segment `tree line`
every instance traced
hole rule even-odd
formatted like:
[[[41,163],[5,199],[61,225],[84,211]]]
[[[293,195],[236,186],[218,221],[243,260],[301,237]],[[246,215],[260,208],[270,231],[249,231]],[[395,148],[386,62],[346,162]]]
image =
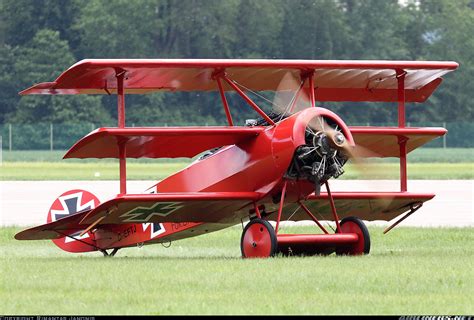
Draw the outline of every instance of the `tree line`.
[[[461,64],[459,69],[445,76],[444,82],[426,103],[408,105],[408,122],[426,121],[469,122],[473,120],[474,38],[474,0],[185,0],[112,0],[1,0],[0,5],[0,123],[31,124],[42,122],[50,123],[93,122],[99,125],[114,125],[116,121],[116,99],[108,96],[19,96],[18,92],[38,82],[52,81],[63,71],[81,59],[90,58],[223,58],[393,60],[452,60]],[[226,124],[225,117],[217,93],[197,93],[127,95],[127,125]],[[349,123],[387,123],[396,121],[396,107],[381,108],[379,104],[367,103],[324,103],[323,105],[337,112]],[[233,108],[239,110],[236,118],[242,125],[245,118],[255,117],[250,108]],[[237,96],[230,94],[230,104],[243,104]]]

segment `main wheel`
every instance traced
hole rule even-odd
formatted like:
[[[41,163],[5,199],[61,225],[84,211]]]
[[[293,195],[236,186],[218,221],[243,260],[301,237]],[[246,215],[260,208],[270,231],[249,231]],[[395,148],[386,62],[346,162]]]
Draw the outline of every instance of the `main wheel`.
[[[277,238],[273,227],[268,221],[258,218],[257,218],[250,221],[246,226],[243,231],[241,239],[241,250],[243,258],[264,258],[274,256],[277,249]]]
[[[356,233],[359,237],[358,242],[350,246],[336,249],[336,255],[357,255],[368,254],[370,251],[370,238],[368,230],[365,224],[359,218],[351,216],[352,217],[347,217],[341,220],[340,225],[342,233]]]

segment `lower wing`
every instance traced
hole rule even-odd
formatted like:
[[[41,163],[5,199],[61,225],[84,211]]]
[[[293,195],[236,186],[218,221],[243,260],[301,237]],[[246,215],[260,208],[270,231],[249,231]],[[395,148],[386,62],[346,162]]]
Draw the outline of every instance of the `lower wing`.
[[[120,195],[115,198],[101,204],[92,210],[81,212],[53,222],[25,230],[15,235],[16,240],[25,240],[56,239],[81,231],[97,228],[104,225],[146,223],[177,222],[203,222],[225,224],[235,224],[242,218],[248,215],[253,203],[262,197],[261,193],[251,192],[201,192],[199,193],[169,193],[147,194],[134,194]]]

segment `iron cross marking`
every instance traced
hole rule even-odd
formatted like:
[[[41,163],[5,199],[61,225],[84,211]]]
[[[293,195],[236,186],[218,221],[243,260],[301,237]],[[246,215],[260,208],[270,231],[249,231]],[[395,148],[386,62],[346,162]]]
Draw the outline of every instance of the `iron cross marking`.
[[[148,208],[146,207],[138,207],[120,216],[124,218],[124,222],[143,222],[141,223],[148,222],[154,216],[160,216],[164,217],[179,209],[184,206],[180,203],[168,202],[159,202]]]

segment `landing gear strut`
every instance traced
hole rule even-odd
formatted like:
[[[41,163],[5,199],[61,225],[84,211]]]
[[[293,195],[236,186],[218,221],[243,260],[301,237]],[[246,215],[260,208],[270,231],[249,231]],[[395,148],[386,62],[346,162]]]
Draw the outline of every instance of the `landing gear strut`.
[[[261,218],[257,211],[257,218],[251,220],[244,229],[241,238],[241,249],[243,258],[262,258],[271,257],[278,253],[289,255],[295,254],[302,255],[327,254],[334,252],[338,255],[361,255],[370,253],[370,238],[368,230],[364,223],[359,219],[355,217],[346,217],[340,221],[336,211],[335,203],[327,182],[326,187],[333,217],[336,224],[336,229],[335,233],[331,234],[325,229],[317,219],[302,202],[298,202],[300,206],[308,215],[322,230],[324,234],[278,234],[278,228],[280,223],[286,190],[287,182],[285,181],[283,186],[275,230],[269,222]]]
[[[105,250],[103,250],[105,249],[99,250],[103,253],[104,257],[114,257],[117,252],[120,248],[115,248],[109,253]]]

